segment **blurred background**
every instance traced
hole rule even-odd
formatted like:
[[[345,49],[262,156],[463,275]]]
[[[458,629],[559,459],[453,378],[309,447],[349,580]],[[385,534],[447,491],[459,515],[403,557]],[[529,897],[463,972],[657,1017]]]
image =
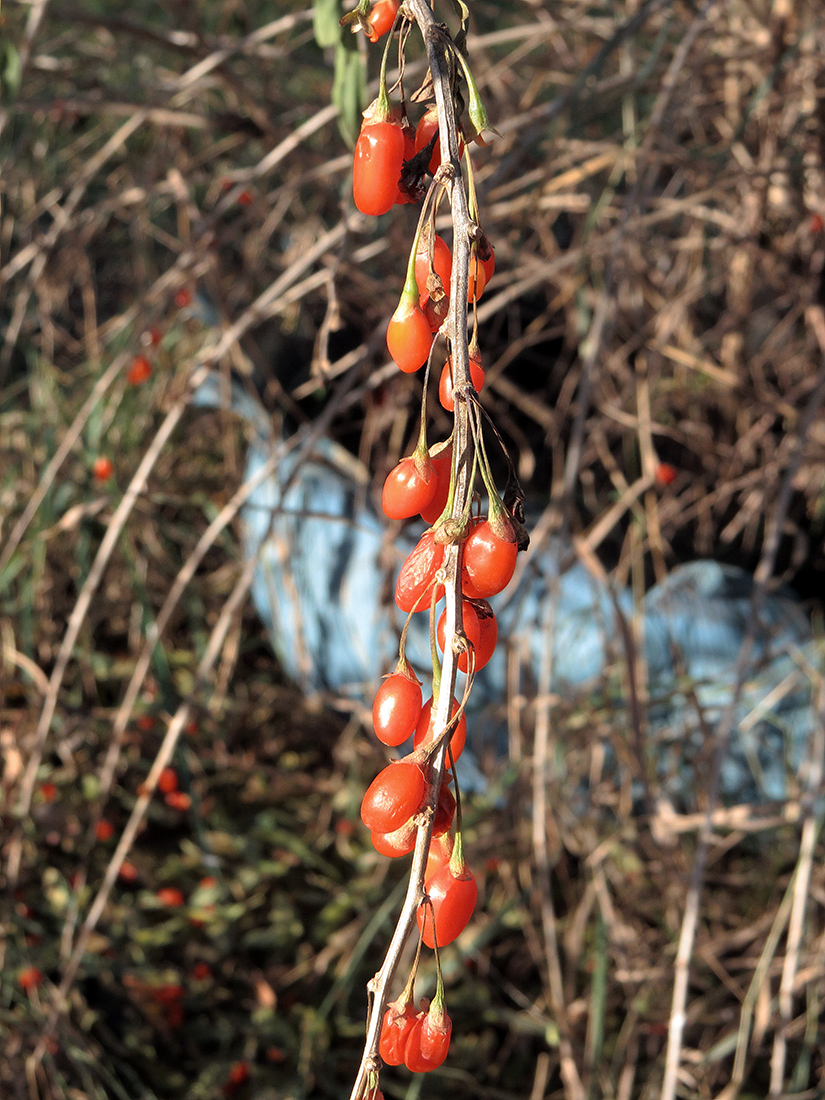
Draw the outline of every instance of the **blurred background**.
[[[376,855],[357,815],[363,790],[386,758],[368,722],[373,683],[359,692],[300,690],[252,603],[238,492],[256,427],[229,409],[231,379],[275,440],[322,438],[352,479],[355,515],[370,515],[386,474],[415,440],[422,385],[387,362],[385,328],[401,288],[417,210],[405,205],[376,220],[357,215],[351,199],[351,144],[362,106],[374,96],[380,49],[336,30],[339,1],[180,0],[132,5],[7,0],[0,18],[0,787],[2,878],[0,1093],[15,1098],[321,1098],[348,1095],[361,1052],[368,980],[391,935],[408,867]],[[814,640],[821,636],[825,566],[825,419],[822,414],[825,229],[825,30],[817,1],[472,2],[468,56],[498,138],[473,152],[483,225],[496,250],[496,273],[478,308],[486,377],[482,402],[512,452],[529,499],[536,555],[561,531],[579,565],[634,606],[682,565],[703,558],[777,579]],[[654,715],[629,609],[623,650],[586,689],[546,695],[538,707],[520,681],[500,703],[499,736],[475,747],[482,780],[465,807],[466,846],[481,890],[477,917],[443,961],[454,1039],[446,1065],[425,1077],[388,1069],[380,1079],[386,1097],[652,1098],[661,1095],[677,950],[691,878],[701,880],[676,1096],[822,1096],[825,888],[820,822],[821,762],[789,776],[783,798],[721,806],[709,850],[698,839],[716,760],[707,725],[675,806],[656,785],[642,801],[635,794]],[[192,403],[201,365],[218,371],[225,408]],[[806,706],[818,715],[821,664],[808,649]],[[408,41],[407,93],[424,75],[416,33]],[[430,396],[432,442],[449,434],[449,417]],[[391,602],[391,589],[376,575],[375,602]],[[435,986],[428,963],[418,993]]]

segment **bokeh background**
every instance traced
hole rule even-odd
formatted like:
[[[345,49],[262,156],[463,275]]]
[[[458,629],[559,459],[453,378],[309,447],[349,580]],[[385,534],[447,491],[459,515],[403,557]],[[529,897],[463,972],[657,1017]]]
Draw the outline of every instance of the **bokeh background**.
[[[250,600],[233,500],[241,483],[248,428],[230,412],[191,407],[192,373],[206,362],[259,397],[279,434],[318,422],[367,471],[372,495],[415,436],[421,385],[388,364],[383,335],[402,283],[416,212],[401,206],[377,221],[360,217],[351,203],[349,146],[361,82],[374,90],[379,50],[329,30],[339,5],[247,0],[121,4],[6,0],[0,23],[0,691],[2,854],[0,1092],[16,1100],[322,1098],[348,1095],[364,1036],[365,986],[390,936],[407,869],[375,855],[357,817],[362,791],[383,761],[363,704],[302,694],[282,672]],[[757,571],[771,531],[779,536],[773,574],[790,584],[820,627],[825,573],[825,422],[816,401],[823,387],[825,218],[825,34],[818,0],[472,2],[468,49],[497,138],[474,156],[484,228],[495,245],[497,272],[478,310],[487,381],[482,401],[512,450],[544,534],[566,524],[584,556],[639,597],[678,564],[703,557]],[[525,699],[510,700],[510,753],[480,760],[489,788],[466,803],[467,846],[481,888],[478,917],[444,960],[454,1044],[444,1068],[423,1078],[392,1069],[381,1075],[386,1097],[575,1097],[562,1057],[572,1057],[588,1099],[660,1096],[676,957],[702,814],[639,815],[624,783],[599,772],[606,744],[620,756],[628,740],[628,712],[603,692],[552,699],[548,755],[565,757],[565,782],[546,769],[547,814],[537,834],[532,816],[534,711]],[[678,1096],[822,1096],[825,875],[817,805],[797,802],[721,818],[707,856],[687,997]],[[124,834],[154,763],[161,786]],[[411,35],[407,90],[420,81],[422,51]],[[429,399],[436,438],[450,431],[446,413]],[[168,732],[181,733],[168,762],[157,758]],[[593,797],[576,800],[577,776],[591,780]],[[127,692],[142,652],[149,666]],[[644,705],[631,733],[645,737]]]

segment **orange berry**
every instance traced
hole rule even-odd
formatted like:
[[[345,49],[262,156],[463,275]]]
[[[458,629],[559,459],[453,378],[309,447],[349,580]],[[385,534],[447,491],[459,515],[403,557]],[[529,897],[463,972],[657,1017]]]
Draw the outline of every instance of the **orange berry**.
[[[160,791],[164,793],[168,793],[177,790],[178,786],[178,779],[175,769],[171,767],[165,767],[162,771],[159,777],[157,786]]]
[[[94,479],[102,483],[108,481],[113,472],[113,462],[107,457],[101,456],[94,460],[92,471]]]
[[[192,800],[190,796],[184,792],[175,790],[170,792],[165,795],[165,802],[169,807],[179,811],[184,811],[189,809],[192,804]]]
[[[30,990],[35,988],[43,981],[43,975],[41,971],[33,966],[29,966],[20,971],[18,978],[19,985],[25,990]]]
[[[183,894],[179,889],[172,887],[164,887],[157,891],[156,898],[164,905],[170,907],[180,907],[186,902]]]
[[[144,356],[140,355],[134,358],[127,374],[127,379],[130,384],[135,385],[140,385],[144,383],[151,377],[152,369],[148,360]]]
[[[136,867],[129,861],[124,861],[121,866],[118,873],[120,878],[126,882],[134,882],[138,877],[139,873]]]
[[[661,487],[667,487],[675,480],[678,475],[677,469],[669,463],[659,463],[656,468],[654,476],[656,484]]]

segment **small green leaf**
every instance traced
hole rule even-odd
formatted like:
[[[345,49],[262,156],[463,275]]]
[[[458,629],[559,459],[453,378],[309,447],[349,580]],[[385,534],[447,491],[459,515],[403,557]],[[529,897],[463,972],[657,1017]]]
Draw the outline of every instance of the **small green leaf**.
[[[360,129],[361,117],[366,97],[366,84],[363,65],[359,53],[340,42],[335,55],[335,71],[332,94],[332,101],[339,109],[338,127],[343,137],[350,146],[354,146]]]
[[[22,73],[19,53],[14,44],[7,40],[0,45],[0,98],[7,100],[12,100],[16,98],[20,88]]]
[[[315,39],[319,47],[324,48],[336,45],[341,37],[341,29],[339,24],[340,14],[340,0],[314,0],[313,13],[313,27]]]

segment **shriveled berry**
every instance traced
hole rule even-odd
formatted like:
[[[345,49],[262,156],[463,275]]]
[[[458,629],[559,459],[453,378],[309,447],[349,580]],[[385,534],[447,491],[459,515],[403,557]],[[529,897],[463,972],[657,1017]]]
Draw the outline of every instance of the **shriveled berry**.
[[[427,531],[421,538],[403,565],[396,584],[395,598],[398,608],[407,613],[413,610],[428,610],[431,598],[430,591],[435,581],[435,575],[442,564],[445,550],[444,546],[435,542],[433,532]],[[443,586],[439,586],[439,599],[443,592]]]

